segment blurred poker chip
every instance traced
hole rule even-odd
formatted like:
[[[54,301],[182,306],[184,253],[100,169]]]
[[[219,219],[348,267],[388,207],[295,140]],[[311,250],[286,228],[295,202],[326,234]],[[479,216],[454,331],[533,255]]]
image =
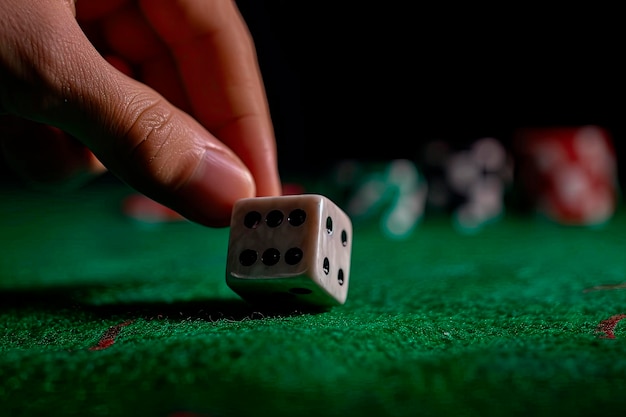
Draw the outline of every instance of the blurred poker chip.
[[[137,193],[126,196],[122,202],[122,211],[124,215],[131,219],[141,223],[150,224],[168,223],[186,221],[184,217],[175,211],[157,202],[142,194]]]
[[[394,159],[386,162],[372,162],[366,163],[353,160],[342,161],[335,167],[333,175],[335,185],[337,189],[336,199],[342,202],[342,206],[346,212],[356,224],[373,222],[377,222],[383,235],[391,239],[405,239],[411,235],[423,217],[428,188],[414,161],[406,159]]]
[[[616,155],[612,137],[609,131],[599,126],[589,125],[587,126],[549,127],[520,129],[515,135],[515,151],[519,161],[518,182],[526,205],[539,215],[562,225],[581,226],[600,226],[608,222],[615,212],[619,195]]]
[[[452,145],[450,141],[433,140],[426,143],[422,151],[420,163],[429,186],[427,205],[429,210],[446,214],[451,216],[455,227],[460,231],[466,233],[474,233],[480,230],[486,225],[500,219],[505,211],[507,194],[513,182],[514,170],[514,163],[510,150],[498,139],[491,137],[484,137],[459,145]]]

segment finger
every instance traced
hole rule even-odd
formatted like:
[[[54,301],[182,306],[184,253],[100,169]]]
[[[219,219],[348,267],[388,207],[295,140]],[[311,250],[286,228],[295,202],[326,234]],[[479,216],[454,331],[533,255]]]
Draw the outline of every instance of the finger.
[[[109,170],[144,194],[172,208],[191,220],[210,226],[227,226],[234,201],[255,195],[254,183],[249,171],[237,156],[190,116],[173,106],[153,90],[121,73],[106,62],[87,40],[67,6],[57,2],[34,0],[18,4],[5,19],[11,27],[1,34],[9,48],[0,48],[3,82],[0,96],[6,109],[14,114],[61,128],[87,145]],[[37,25],[38,30],[31,30],[33,25]]]
[[[119,9],[105,18],[100,25],[107,48],[137,68],[137,75],[141,81],[147,84],[157,91],[175,106],[185,111],[191,108],[182,87],[180,77],[173,60],[164,44],[156,35],[145,19],[132,4]]]
[[[79,141],[57,128],[10,116],[1,116],[0,121],[0,148],[7,164],[18,176],[33,188],[58,190],[78,188],[107,170],[90,150]],[[129,65],[124,61],[114,56],[109,56],[104,58],[119,71],[130,76],[132,72]]]
[[[57,189],[70,189],[78,187],[106,171],[104,167],[88,148],[78,141],[56,128],[49,126],[35,123],[9,116],[0,118],[0,147],[8,166],[30,185],[36,188]]]
[[[81,19],[88,21],[96,19],[100,19],[115,12],[124,6],[129,0],[86,1],[80,1],[74,0],[76,11],[75,15],[79,15]]]
[[[159,0],[140,1],[141,9],[156,32],[170,49],[174,57],[195,116],[206,127],[237,153],[251,171],[256,181],[258,195],[280,195],[280,182],[277,170],[275,139],[264,89],[257,61],[253,42],[245,24],[233,1],[219,1],[187,0],[181,1]]]

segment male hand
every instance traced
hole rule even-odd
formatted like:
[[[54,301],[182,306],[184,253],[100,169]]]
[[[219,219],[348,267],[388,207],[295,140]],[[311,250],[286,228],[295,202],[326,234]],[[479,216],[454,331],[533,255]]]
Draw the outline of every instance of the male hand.
[[[228,0],[80,0],[0,0],[0,114],[8,115],[0,119],[0,144],[9,164],[30,182],[63,184],[77,177],[95,175],[107,169],[134,188],[195,222],[213,227],[227,226],[234,201],[245,197],[281,194],[274,134],[252,39],[235,3]]]

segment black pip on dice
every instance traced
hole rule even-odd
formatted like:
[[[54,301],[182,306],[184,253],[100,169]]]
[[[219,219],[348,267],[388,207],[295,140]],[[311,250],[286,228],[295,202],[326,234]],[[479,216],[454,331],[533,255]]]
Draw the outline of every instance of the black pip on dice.
[[[231,289],[250,303],[277,306],[284,303],[306,307],[327,308],[345,303],[348,294],[352,240],[352,224],[350,218],[328,198],[315,194],[304,194],[278,197],[259,197],[239,200],[235,205],[231,220],[226,271],[226,282]]]

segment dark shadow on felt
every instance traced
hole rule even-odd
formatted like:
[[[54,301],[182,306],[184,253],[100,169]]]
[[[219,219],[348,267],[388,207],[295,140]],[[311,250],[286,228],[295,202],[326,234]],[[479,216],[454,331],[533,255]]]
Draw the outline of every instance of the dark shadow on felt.
[[[99,286],[91,285],[87,286],[66,286],[31,289],[0,289],[0,313],[24,309],[44,311],[67,310],[75,310],[93,314],[103,319],[118,317],[125,319],[133,318],[181,320],[199,320],[216,321],[220,320],[239,321],[278,317],[286,317],[320,313],[324,310],[304,309],[288,305],[262,306],[253,306],[242,300],[210,298],[205,299],[165,302],[158,301],[152,302],[136,302],[96,305],[81,301],[81,294],[92,293],[98,290]],[[101,286],[102,289],[110,287]]]

